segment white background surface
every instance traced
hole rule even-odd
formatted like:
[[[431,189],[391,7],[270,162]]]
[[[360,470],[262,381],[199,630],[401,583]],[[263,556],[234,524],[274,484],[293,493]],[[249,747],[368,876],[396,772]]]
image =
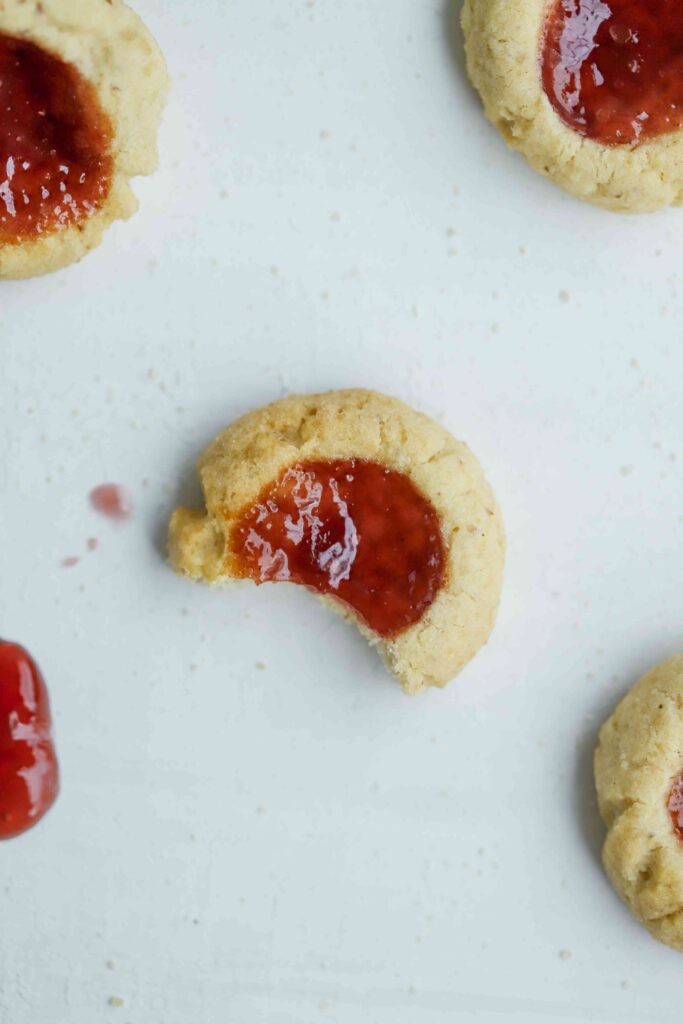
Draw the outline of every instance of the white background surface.
[[[682,458],[680,212],[627,219],[579,205],[533,174],[485,122],[464,77],[454,5],[430,0],[229,0],[141,0],[137,5],[165,48],[175,83],[161,135],[162,169],[138,187],[142,210],[81,264],[47,279],[2,285],[0,301],[0,630],[35,654],[50,685],[63,778],[60,802],[38,829],[0,848],[0,1018],[4,1024],[395,1024],[679,1021],[682,958],[654,941],[628,916],[602,875],[590,763],[597,727],[616,701],[646,668],[681,647]],[[377,387],[439,418],[478,453],[501,501],[510,539],[506,583],[498,626],[489,645],[447,691],[406,699],[358,635],[304,593],[285,586],[217,593],[174,577],[161,557],[165,522],[176,500],[196,500],[192,463],[209,439],[237,414],[285,393],[350,385]],[[136,501],[133,521],[116,527],[88,509],[87,492],[107,479],[127,484]],[[60,569],[63,557],[81,554],[77,568]]]

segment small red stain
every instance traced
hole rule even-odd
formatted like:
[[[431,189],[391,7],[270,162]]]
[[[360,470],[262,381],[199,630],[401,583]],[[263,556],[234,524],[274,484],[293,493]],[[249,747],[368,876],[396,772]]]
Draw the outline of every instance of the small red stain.
[[[95,510],[109,518],[121,520],[128,518],[132,511],[132,501],[129,493],[122,485],[111,483],[105,483],[94,488],[89,495],[91,505]]]
[[[97,550],[99,543],[98,538],[92,537],[87,540],[87,550],[91,552]]]
[[[78,564],[81,559],[77,556],[68,556],[61,561],[61,568],[72,568]]]

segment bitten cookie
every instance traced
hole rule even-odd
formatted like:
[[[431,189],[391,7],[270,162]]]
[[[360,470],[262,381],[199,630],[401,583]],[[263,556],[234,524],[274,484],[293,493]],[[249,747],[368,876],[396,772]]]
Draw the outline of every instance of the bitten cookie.
[[[683,952],[683,655],[678,654],[652,669],[633,687],[601,729],[595,760],[595,774],[600,812],[608,830],[603,850],[603,862],[612,884],[635,916],[657,939]]]
[[[683,202],[683,77],[680,73],[680,54],[683,48],[683,7],[673,0],[610,0],[610,4],[586,0],[465,0],[462,17],[470,78],[482,97],[485,112],[511,147],[520,151],[533,167],[578,198],[621,212],[643,212]]]
[[[98,245],[108,224],[131,215],[137,204],[128,182],[133,176],[152,173],[157,163],[156,133],[169,84],[161,51],[141,21],[121,0],[0,0],[0,278],[21,278],[50,272],[73,262]]]
[[[473,656],[490,635],[500,595],[504,558],[504,532],[497,503],[474,455],[439,425],[397,400],[367,390],[344,390],[321,394],[289,397],[241,417],[213,442],[198,462],[207,510],[176,509],[170,522],[169,543],[172,566],[189,576],[215,584],[237,579],[298,582],[307,586],[356,624],[410,693],[446,684]]]

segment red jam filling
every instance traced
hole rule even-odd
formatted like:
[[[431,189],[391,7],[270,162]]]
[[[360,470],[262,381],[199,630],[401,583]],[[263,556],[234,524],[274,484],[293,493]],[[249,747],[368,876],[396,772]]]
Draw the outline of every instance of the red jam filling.
[[[421,619],[442,586],[445,574],[445,553],[436,511],[406,476],[376,463],[358,460],[306,461],[291,468],[262,492],[256,504],[244,512],[230,534],[232,573],[260,582],[285,580],[305,585],[322,594],[333,595],[352,608],[373,631],[386,639],[396,635]]]
[[[101,206],[108,192],[112,166],[110,151],[112,133],[109,118],[101,109],[94,88],[72,64],[66,63],[30,42],[0,33],[0,242],[13,242],[62,229],[89,217]]]
[[[683,773],[675,781],[672,787],[668,800],[667,806],[671,819],[674,831],[683,842]]]
[[[560,119],[576,132],[604,144],[632,144],[679,129],[683,121],[683,2],[675,0],[551,0],[542,43],[541,64],[543,87]]]
[[[59,789],[57,760],[52,739],[49,701],[46,687],[39,669],[28,653],[17,644],[0,640],[0,839],[7,839],[18,835],[35,825],[54,803]]]

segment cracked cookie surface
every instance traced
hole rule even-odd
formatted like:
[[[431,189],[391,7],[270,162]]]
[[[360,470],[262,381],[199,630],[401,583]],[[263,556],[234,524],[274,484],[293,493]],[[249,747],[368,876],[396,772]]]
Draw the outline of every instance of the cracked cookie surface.
[[[358,460],[403,476],[434,510],[444,555],[443,581],[418,619],[394,635],[381,636],[349,605],[327,590],[322,599],[357,625],[409,693],[448,683],[486,641],[492,628],[501,590],[504,558],[504,534],[498,506],[478,462],[468,448],[432,420],[395,399],[357,388],[314,395],[292,396],[240,417],[211,444],[197,464],[207,510],[177,509],[172,518],[168,537],[172,566],[191,577],[220,585],[243,575],[235,569],[231,538],[245,511],[253,508],[271,485],[299,467],[337,460]],[[362,530],[357,544],[364,544]]]
[[[673,821],[680,809],[677,805],[678,785],[683,769],[683,654],[671,657],[643,676],[623,699],[601,729],[595,757],[595,776],[600,812],[608,830],[603,849],[603,863],[612,884],[638,920],[659,940],[683,952],[683,841]]]

